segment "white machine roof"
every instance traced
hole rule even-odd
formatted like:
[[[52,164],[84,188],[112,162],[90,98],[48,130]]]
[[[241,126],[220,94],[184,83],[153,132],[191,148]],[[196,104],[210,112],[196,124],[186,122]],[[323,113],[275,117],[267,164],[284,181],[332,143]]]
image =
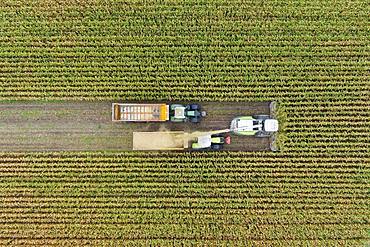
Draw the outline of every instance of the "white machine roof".
[[[241,120],[237,121],[237,126],[235,126],[239,129],[241,128],[245,131],[253,131],[253,120],[245,120],[239,119]]]
[[[212,140],[211,135],[204,135],[206,136],[201,136],[197,138],[198,140],[198,144],[199,144],[201,148],[206,148],[211,146]]]
[[[185,118],[185,107],[176,107],[175,110],[175,118]]]
[[[266,119],[264,123],[264,127],[265,131],[270,132],[274,132],[278,131],[278,121],[275,119]]]

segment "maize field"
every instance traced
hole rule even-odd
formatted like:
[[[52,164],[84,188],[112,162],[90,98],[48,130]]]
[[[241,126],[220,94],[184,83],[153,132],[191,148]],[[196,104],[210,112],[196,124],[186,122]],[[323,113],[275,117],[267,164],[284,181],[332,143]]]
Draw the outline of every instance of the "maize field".
[[[0,244],[4,246],[63,246],[334,246],[368,246],[370,242],[370,182],[370,93],[369,3],[363,0],[343,1],[313,1],[171,0],[1,0],[0,7],[0,102],[54,101],[141,101],[246,102],[278,101],[280,152],[188,152],[178,153],[117,151],[80,152],[0,152]]]

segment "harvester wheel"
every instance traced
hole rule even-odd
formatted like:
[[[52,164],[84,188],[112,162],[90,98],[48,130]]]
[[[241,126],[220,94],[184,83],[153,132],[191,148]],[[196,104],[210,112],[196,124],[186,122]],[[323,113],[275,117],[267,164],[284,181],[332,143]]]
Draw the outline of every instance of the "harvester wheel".
[[[268,115],[254,115],[253,118],[259,120],[263,120],[272,118]]]
[[[270,137],[270,134],[269,134],[265,132],[260,131],[262,132],[257,132],[255,135],[255,137],[263,138],[266,137]]]

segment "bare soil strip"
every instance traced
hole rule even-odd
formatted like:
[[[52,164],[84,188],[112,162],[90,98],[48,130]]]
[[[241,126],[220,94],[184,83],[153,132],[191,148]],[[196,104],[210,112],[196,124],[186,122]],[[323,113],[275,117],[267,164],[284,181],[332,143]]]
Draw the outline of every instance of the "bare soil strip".
[[[132,136],[134,131],[149,131],[184,130],[189,132],[215,130],[228,128],[231,121],[234,117],[244,115],[269,114],[269,102],[243,102],[239,103],[223,102],[208,102],[202,103],[203,109],[207,111],[207,115],[200,124],[184,123],[112,123],[111,118],[111,102],[78,102],[69,101],[65,102],[0,102],[0,150],[5,151],[127,151],[132,150]],[[225,146],[225,150],[246,151],[257,151],[270,150],[270,138],[260,138],[237,136],[232,135],[232,144]]]

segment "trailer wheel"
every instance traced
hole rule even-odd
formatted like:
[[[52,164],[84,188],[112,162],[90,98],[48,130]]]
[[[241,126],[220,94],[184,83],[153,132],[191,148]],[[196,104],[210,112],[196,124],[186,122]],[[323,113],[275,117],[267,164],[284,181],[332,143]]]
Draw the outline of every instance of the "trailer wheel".
[[[272,118],[269,116],[271,115],[256,115],[252,116],[253,118],[259,120],[264,120]]]

